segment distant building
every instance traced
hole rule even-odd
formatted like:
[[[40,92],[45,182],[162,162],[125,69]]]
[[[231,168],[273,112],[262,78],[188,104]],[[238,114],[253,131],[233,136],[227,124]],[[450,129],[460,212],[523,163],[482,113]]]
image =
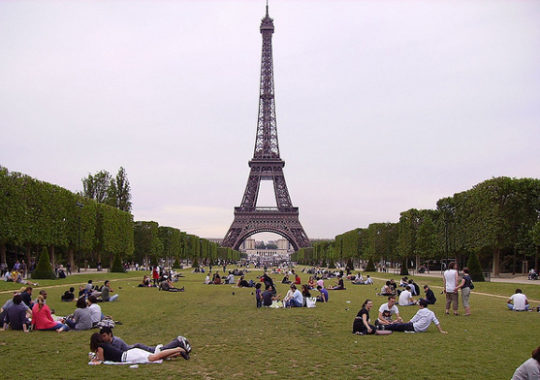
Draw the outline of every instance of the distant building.
[[[256,246],[260,246],[259,242],[258,242],[253,239],[246,239],[240,246],[239,250],[244,253],[246,253],[248,257],[248,261],[258,263],[261,265],[265,265],[269,266],[276,265],[282,262],[290,262],[290,256],[294,251],[290,242],[286,239],[283,238],[276,241],[269,241],[267,245],[275,246],[278,248],[270,249],[264,249],[256,248]]]

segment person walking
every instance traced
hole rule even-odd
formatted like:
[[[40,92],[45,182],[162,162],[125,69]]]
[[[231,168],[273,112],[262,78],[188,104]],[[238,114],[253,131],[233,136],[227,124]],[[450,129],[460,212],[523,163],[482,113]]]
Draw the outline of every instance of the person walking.
[[[458,292],[457,288],[458,284],[458,273],[454,266],[456,266],[455,262],[451,262],[446,270],[443,275],[444,288],[444,292],[446,296],[446,305],[445,312],[448,316],[450,307],[452,305],[454,315],[458,316]]]

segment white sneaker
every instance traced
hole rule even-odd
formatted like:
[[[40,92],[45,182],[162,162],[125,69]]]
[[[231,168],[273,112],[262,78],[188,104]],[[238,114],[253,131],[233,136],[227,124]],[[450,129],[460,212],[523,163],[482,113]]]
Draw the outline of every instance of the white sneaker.
[[[163,344],[158,344],[155,349],[154,354],[160,353],[163,346]]]

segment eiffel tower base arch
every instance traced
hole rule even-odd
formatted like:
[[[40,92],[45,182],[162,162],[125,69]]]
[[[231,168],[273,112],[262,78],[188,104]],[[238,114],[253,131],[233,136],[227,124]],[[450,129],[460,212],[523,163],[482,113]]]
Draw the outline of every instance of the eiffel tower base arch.
[[[288,240],[295,250],[310,246],[310,242],[303,229],[298,217],[298,211],[260,210],[254,211],[235,211],[235,218],[228,232],[223,241],[222,246],[226,247],[230,247],[236,250],[239,248],[243,241],[252,235],[262,232],[271,232],[282,236]]]

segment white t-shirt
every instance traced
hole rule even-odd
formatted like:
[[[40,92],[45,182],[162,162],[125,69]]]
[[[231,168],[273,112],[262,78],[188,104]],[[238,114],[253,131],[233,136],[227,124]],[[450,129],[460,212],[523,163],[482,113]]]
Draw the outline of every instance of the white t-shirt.
[[[519,367],[516,370],[511,380],[523,380],[536,379],[540,379],[540,363],[534,359],[532,357],[526,361]]]
[[[410,299],[412,296],[411,292],[407,290],[405,290],[400,293],[398,303],[401,306],[406,306],[411,305],[411,303]]]
[[[526,302],[527,298],[524,294],[520,293],[517,293],[513,295],[509,298],[512,300],[514,306],[514,310],[525,310],[526,308]]]
[[[95,303],[91,305],[87,308],[90,310],[90,316],[92,323],[95,323],[100,321],[102,312],[101,311],[101,307],[97,304]]]
[[[444,276],[446,284],[446,291],[447,293],[451,293],[455,292],[455,289],[457,285],[457,271],[454,269],[449,269],[444,272]]]
[[[435,315],[432,311],[427,308],[420,308],[410,321],[413,325],[415,332],[423,332],[427,330],[432,321],[435,325],[439,325],[439,322]]]
[[[383,303],[379,309],[379,313],[383,313],[386,311],[390,311],[391,316],[392,316],[399,313],[398,307],[395,304],[391,307],[393,308],[388,308],[388,303],[385,303],[384,305]]]

